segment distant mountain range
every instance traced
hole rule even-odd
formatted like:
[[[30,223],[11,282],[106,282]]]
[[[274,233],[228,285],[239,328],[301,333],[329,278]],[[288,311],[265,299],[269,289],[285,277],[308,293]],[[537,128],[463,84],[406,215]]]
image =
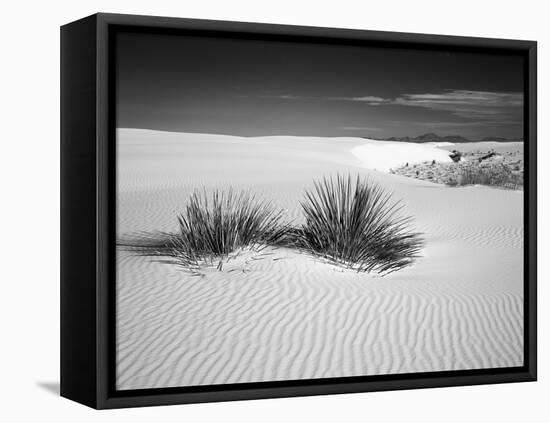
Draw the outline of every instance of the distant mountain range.
[[[436,142],[463,143],[473,142],[478,141],[497,141],[502,142],[523,141],[520,139],[515,138],[493,137],[486,137],[480,140],[471,140],[462,136],[458,135],[451,135],[441,136],[434,133],[425,133],[427,134],[420,135],[416,137],[412,137],[406,136],[402,137],[398,137],[380,138],[380,140],[391,141],[397,141],[417,143]]]
[[[486,137],[480,140],[483,141],[491,141],[504,142],[523,141],[523,139],[519,138],[515,138],[497,137]]]

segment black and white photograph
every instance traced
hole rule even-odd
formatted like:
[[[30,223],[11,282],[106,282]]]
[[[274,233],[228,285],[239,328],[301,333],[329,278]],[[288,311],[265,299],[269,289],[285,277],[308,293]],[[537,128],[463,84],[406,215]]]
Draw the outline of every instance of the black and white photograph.
[[[191,34],[143,33],[130,30],[117,31],[114,43],[116,123],[116,387],[117,391],[488,369],[524,367],[524,171],[525,55],[506,52],[464,51],[457,49],[403,48]]]

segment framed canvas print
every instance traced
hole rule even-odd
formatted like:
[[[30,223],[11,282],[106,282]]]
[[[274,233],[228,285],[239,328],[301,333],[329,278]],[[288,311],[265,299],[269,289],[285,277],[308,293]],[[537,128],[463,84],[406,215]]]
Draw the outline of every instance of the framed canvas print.
[[[61,27],[61,242],[61,395],[96,408],[106,408],[524,381],[536,380],[536,42],[102,14],[97,14]]]

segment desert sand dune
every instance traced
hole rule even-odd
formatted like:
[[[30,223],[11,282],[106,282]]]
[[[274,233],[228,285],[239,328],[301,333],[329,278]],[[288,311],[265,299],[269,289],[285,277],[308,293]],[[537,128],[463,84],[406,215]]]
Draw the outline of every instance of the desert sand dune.
[[[522,366],[523,358],[523,192],[481,187],[452,188],[370,169],[379,153],[381,163],[388,155],[383,142],[352,138],[282,137],[245,138],[202,134],[185,134],[129,129],[118,129],[118,237],[123,237],[139,231],[176,230],[176,214],[184,208],[188,195],[196,188],[232,187],[250,189],[284,209],[289,221],[300,222],[299,204],[304,188],[311,187],[313,179],[338,172],[363,175],[379,182],[400,198],[427,241],[421,257],[414,265],[384,277],[368,274],[358,274],[286,248],[272,249],[260,260],[243,259],[233,264],[237,272],[206,270],[203,276],[193,276],[175,267],[123,251],[117,251],[117,389],[130,389],[451,370]],[[430,154],[440,154],[435,146],[424,146]],[[357,148],[370,157],[354,154]]]
[[[433,144],[428,145],[406,142],[374,141],[366,140],[365,143],[352,149],[352,153],[361,161],[366,168],[386,172],[393,168],[396,168],[408,164],[420,163],[434,160],[441,163],[448,163],[452,162],[447,151],[442,150]]]

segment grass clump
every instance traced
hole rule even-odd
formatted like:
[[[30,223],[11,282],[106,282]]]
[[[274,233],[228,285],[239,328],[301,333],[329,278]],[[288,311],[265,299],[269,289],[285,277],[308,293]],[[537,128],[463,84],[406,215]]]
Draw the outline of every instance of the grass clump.
[[[471,166],[463,168],[456,181],[456,185],[464,186],[465,185],[481,185],[494,186],[512,189],[519,189],[523,187],[523,179],[522,175],[514,172],[511,167],[505,164],[493,164],[488,166]]]
[[[302,249],[360,272],[390,273],[409,265],[417,258],[423,243],[419,233],[412,231],[412,218],[401,215],[402,206],[400,202],[393,202],[391,194],[384,191],[379,185],[358,176],[354,181],[349,175],[346,177],[338,175],[334,178],[325,178],[314,183],[314,189],[306,191],[305,198],[301,203],[305,221],[301,227],[293,231],[296,245]]]
[[[359,272],[391,273],[411,264],[418,255],[423,244],[420,234],[412,231],[412,219],[401,214],[401,202],[393,202],[391,194],[367,179],[338,176],[314,182],[314,189],[306,190],[301,206],[305,223],[293,227],[283,222],[283,212],[272,207],[271,203],[263,201],[246,191],[236,192],[231,189],[225,191],[215,190],[209,195],[205,190],[193,192],[184,210],[177,217],[179,229],[176,233],[159,232],[153,233],[143,233],[118,244],[122,247],[146,256],[158,256],[160,261],[176,264],[199,275],[203,266],[214,266],[221,271],[226,262],[229,268],[241,260],[258,260],[270,252],[262,252],[266,246],[281,246],[297,249],[323,258]]]
[[[247,191],[236,192],[230,188],[228,191],[214,190],[210,195],[204,190],[194,192],[190,197],[185,209],[178,217],[179,231],[175,233],[158,232],[154,234],[143,234],[121,245],[150,256],[167,256],[171,258],[169,261],[190,269],[196,269],[203,265],[217,263],[220,271],[223,259],[240,249],[247,248],[259,250],[268,245],[280,243],[288,229],[282,222],[282,211],[276,211],[269,203],[259,199]]]

